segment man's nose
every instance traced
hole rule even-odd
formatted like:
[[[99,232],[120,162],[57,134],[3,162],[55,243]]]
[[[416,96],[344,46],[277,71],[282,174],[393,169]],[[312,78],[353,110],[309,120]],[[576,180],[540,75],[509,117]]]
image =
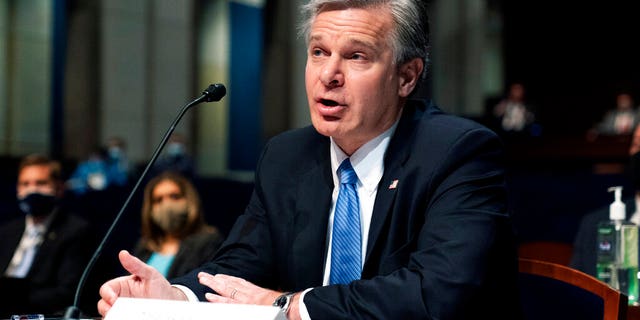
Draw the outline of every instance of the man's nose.
[[[344,75],[342,69],[342,62],[340,58],[336,56],[331,56],[322,67],[320,77],[320,79],[324,85],[330,88],[339,87],[344,84]]]

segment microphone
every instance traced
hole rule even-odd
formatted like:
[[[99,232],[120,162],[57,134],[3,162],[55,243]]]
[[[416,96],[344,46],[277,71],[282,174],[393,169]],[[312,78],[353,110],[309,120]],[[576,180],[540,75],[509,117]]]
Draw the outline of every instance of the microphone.
[[[180,111],[159,143],[142,173],[116,216],[84,270],[76,289],[73,305],[67,308],[63,318],[65,320],[76,320],[80,319],[81,311],[79,308],[79,298],[88,276],[94,265],[101,254],[104,246],[110,237],[114,229],[137,190],[150,169],[155,162],[159,155],[178,123],[190,108],[200,103],[205,102],[219,101],[226,95],[226,87],[222,84],[211,84],[208,88],[203,91],[201,96],[185,105]]]

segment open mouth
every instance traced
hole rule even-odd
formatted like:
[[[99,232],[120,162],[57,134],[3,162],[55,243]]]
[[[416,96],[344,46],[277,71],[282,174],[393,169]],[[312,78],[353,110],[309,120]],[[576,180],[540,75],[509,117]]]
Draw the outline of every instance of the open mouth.
[[[321,99],[320,102],[322,104],[329,107],[334,107],[339,105],[338,102],[334,101],[335,100]]]

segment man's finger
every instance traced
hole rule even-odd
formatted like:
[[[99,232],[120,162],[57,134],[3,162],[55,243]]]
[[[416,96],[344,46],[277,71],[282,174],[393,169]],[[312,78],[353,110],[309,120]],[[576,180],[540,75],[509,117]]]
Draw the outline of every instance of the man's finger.
[[[198,275],[199,282],[204,285],[212,289],[216,292],[221,295],[225,295],[225,296],[229,295],[232,288],[227,288],[227,283],[223,281],[219,278],[217,278],[206,273],[200,272]]]
[[[106,303],[111,304],[115,303],[115,300],[122,294],[122,284],[127,278],[131,276],[123,276],[109,281],[103,284],[99,289],[99,295]]]
[[[119,259],[122,265],[129,273],[142,279],[150,279],[154,273],[154,269],[143,262],[139,259],[132,255],[126,250],[121,250],[119,253]]]
[[[107,301],[100,299],[97,304],[97,309],[99,313],[102,317],[106,316],[107,312],[110,310],[111,306],[112,305],[106,302]]]
[[[213,303],[239,303],[236,301],[234,301],[229,298],[223,297],[222,296],[211,293],[206,293],[205,296],[206,300]]]
[[[225,281],[232,281],[240,283],[245,283],[247,282],[245,279],[229,275],[223,274],[216,274],[214,275],[210,275],[221,279]]]

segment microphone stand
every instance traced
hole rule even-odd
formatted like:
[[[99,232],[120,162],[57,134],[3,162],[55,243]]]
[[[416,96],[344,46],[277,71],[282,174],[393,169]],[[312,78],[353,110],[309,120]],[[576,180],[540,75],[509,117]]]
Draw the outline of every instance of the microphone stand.
[[[221,84],[213,84],[203,91],[201,96],[185,105],[180,111],[156,148],[151,158],[119,211],[93,255],[89,261],[79,281],[75,294],[73,305],[67,308],[62,319],[67,320],[79,320],[82,312],[79,308],[79,300],[82,290],[90,272],[103,250],[104,245],[108,240],[118,222],[150,169],[158,157],[178,123],[190,108],[200,103],[204,102],[219,101],[226,93],[226,88]]]

